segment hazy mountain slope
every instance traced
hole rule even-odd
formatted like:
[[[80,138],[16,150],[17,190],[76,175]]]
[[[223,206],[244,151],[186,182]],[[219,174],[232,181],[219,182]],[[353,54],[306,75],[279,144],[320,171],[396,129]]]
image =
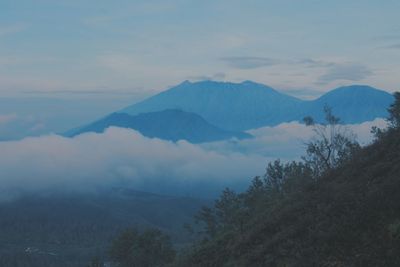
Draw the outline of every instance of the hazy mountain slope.
[[[315,118],[322,121],[323,114],[321,111],[325,105],[332,107],[334,114],[340,118],[345,123],[358,123],[366,121],[370,121],[378,117],[383,118],[387,116],[387,108],[393,101],[393,96],[384,91],[379,90],[369,86],[357,85],[341,87],[329,92],[317,99],[308,103],[309,107],[306,107],[307,112]]]
[[[68,136],[74,136],[86,132],[103,132],[107,127],[114,126],[135,129],[144,135],[151,138],[154,137],[172,141],[186,140],[192,143],[199,143],[234,138],[242,139],[252,137],[249,134],[238,132],[227,131],[210,124],[201,117],[193,113],[170,109],[156,112],[143,113],[133,116],[123,113],[114,113],[89,125],[67,133]]]
[[[194,214],[203,205],[210,201],[185,197],[172,197],[121,189],[112,189],[97,194],[77,195],[63,195],[29,196],[16,200],[4,202],[0,202],[0,266],[5,267],[23,266],[38,267],[55,266],[59,267],[70,266],[85,266],[95,254],[100,255],[106,255],[110,240],[114,238],[118,232],[128,227],[137,226],[140,230],[149,227],[156,227],[171,235],[175,244],[181,244],[191,240],[187,233],[183,228],[183,224],[191,222]]]
[[[386,110],[389,104],[393,101],[393,97],[388,93],[368,86],[352,86],[339,88],[331,91],[313,101],[304,101],[278,92],[268,86],[248,81],[240,83],[232,83],[205,81],[193,83],[187,81],[179,85],[134,105],[129,106],[121,111],[130,114],[137,114],[145,112],[176,108],[198,114],[213,124],[224,129],[243,130],[275,125],[285,122],[302,119],[305,115],[310,115],[320,120],[324,104],[330,105],[335,113],[346,123],[359,123],[387,115]]]

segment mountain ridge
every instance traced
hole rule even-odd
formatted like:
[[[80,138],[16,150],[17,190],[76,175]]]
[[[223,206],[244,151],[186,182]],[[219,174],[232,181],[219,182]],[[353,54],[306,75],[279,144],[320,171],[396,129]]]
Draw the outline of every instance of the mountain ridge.
[[[207,80],[196,82],[186,81],[137,103],[115,112],[95,122],[67,132],[67,136],[71,136],[88,131],[101,132],[108,126],[116,126],[135,129],[140,131],[146,136],[175,141],[183,139],[196,143],[211,141],[222,140],[224,135],[227,139],[234,137],[243,138],[249,137],[242,132],[266,126],[275,126],[284,122],[301,121],[306,116],[312,116],[318,123],[323,121],[323,110],[326,105],[330,106],[334,114],[341,118],[341,123],[354,124],[373,120],[380,117],[387,117],[387,107],[393,102],[393,96],[382,90],[366,85],[353,85],[340,87],[332,90],[313,100],[303,100],[286,94],[266,85],[249,81],[244,81],[240,83],[220,82]],[[163,112],[172,110],[184,112],[192,116],[177,116],[184,114],[175,112],[176,117],[170,114],[162,119],[157,119],[159,132],[154,131],[157,127],[153,126],[153,133],[141,128],[145,124],[149,125],[156,120],[154,116],[144,115],[156,112]],[[142,126],[134,126],[118,121],[125,115],[114,115],[117,114],[127,114],[131,116],[138,116],[142,119],[148,116],[149,122],[141,121]],[[100,130],[92,129],[98,127],[100,122],[106,123]],[[168,128],[171,132],[168,136],[162,131]],[[193,122],[189,122],[188,117],[192,117]],[[198,137],[199,132],[203,134],[202,138]],[[174,130],[177,136],[171,135]],[[206,135],[211,133],[215,134],[208,137]],[[196,131],[193,125],[198,125]],[[188,128],[185,134],[183,128]]]
[[[127,107],[119,111],[133,115],[144,112],[156,111],[160,109],[175,108],[198,114],[211,123],[224,129],[244,131],[265,126],[273,126],[284,122],[301,121],[304,116],[311,115],[319,121],[324,105],[330,105],[334,112],[338,112],[344,123],[359,123],[379,117],[387,117],[386,109],[394,99],[389,93],[369,86],[361,85],[355,85],[336,88],[313,100],[303,100],[283,93],[263,84],[247,81],[239,83],[207,81],[193,82],[186,81],[178,85],[140,102]],[[359,118],[356,114],[362,114]],[[345,104],[341,104],[344,100]]]
[[[71,137],[87,132],[94,132],[101,133],[107,128],[113,126],[133,129],[150,138],[158,138],[175,142],[181,140],[185,140],[194,143],[200,143],[235,138],[239,139],[250,138],[250,134],[239,132],[227,131],[210,124],[200,116],[196,114],[175,109],[168,109],[161,111],[142,113],[133,116],[125,113],[113,113],[84,127],[73,130],[64,135]]]

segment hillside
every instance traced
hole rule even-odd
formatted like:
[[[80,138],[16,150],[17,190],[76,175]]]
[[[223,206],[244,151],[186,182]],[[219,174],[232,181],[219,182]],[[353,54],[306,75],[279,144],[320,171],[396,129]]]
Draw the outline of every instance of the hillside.
[[[113,126],[133,129],[138,131],[145,136],[152,138],[154,137],[171,141],[186,140],[192,143],[200,143],[235,138],[239,139],[250,138],[251,135],[240,132],[227,131],[210,124],[200,116],[193,113],[170,109],[156,112],[143,113],[133,116],[123,113],[114,113],[89,125],[83,127],[69,132],[66,136],[75,136],[87,132],[102,132],[107,128]]]
[[[192,222],[193,216],[200,206],[209,203],[208,200],[185,197],[171,197],[124,189],[112,189],[92,194],[61,194],[55,193],[39,196],[26,196],[22,198],[5,202],[0,202],[0,246],[0,266],[5,267],[27,266],[34,267],[44,267],[49,266],[68,267],[85,266],[94,255],[107,255],[110,240],[122,229],[135,226],[139,229],[154,227],[161,229],[172,237],[175,244],[180,245],[191,240],[185,231],[182,231],[182,224]]]
[[[278,190],[272,189],[260,179],[256,179],[244,194],[236,194],[228,190],[223,193],[212,209],[204,209],[199,215],[208,235],[204,240],[185,252],[177,265],[182,266],[400,266],[400,129],[391,129],[380,137],[375,143],[356,152],[353,157],[338,167],[326,172],[318,179],[313,178],[301,165],[288,165],[282,169],[277,164],[269,178],[279,174],[279,170],[288,173],[298,172],[292,178],[288,177]]]

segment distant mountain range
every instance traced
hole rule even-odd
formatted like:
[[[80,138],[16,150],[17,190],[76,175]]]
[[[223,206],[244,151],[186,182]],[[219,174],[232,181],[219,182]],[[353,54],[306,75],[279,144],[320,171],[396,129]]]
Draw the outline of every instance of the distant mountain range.
[[[175,108],[198,114],[211,123],[225,129],[242,131],[267,126],[271,126],[290,121],[301,121],[303,117],[309,115],[320,119],[325,103],[332,107],[334,113],[346,123],[359,123],[379,117],[386,117],[386,110],[394,98],[387,92],[367,86],[356,85],[334,89],[315,100],[308,101],[299,99],[279,92],[270,87],[249,81],[238,83],[207,81],[193,83],[186,81],[179,85],[134,105],[129,106],[121,111],[132,115],[147,112]]]
[[[227,131],[210,124],[200,116],[194,113],[171,109],[162,111],[143,113],[134,116],[123,113],[114,113],[106,117],[88,125],[71,131],[66,134],[69,136],[75,136],[85,132],[102,132],[107,128],[111,126],[134,129],[138,131],[145,136],[152,138],[155,137],[171,141],[186,140],[192,143],[202,143],[233,138],[242,139],[252,137],[248,133]]]
[[[341,118],[341,123],[359,123],[387,116],[387,109],[393,100],[393,96],[386,92],[369,86],[357,85],[337,88],[314,100],[302,100],[282,93],[265,85],[249,81],[237,83],[209,81],[193,82],[185,81],[177,86],[123,109],[89,125],[70,131],[67,135],[72,136],[86,132],[100,132],[110,126],[125,127],[135,129],[147,136],[175,141],[180,139],[184,139],[194,143],[198,143],[233,138],[245,138],[249,136],[242,132],[251,129],[277,125],[284,122],[300,121],[306,116],[313,116],[318,122],[323,120],[323,109],[325,105],[332,107],[334,114]]]

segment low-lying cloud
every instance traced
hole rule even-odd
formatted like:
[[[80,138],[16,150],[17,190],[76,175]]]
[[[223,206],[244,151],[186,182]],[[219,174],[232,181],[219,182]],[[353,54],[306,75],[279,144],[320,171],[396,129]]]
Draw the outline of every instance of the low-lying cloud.
[[[234,68],[241,69],[253,69],[263,67],[276,65],[280,63],[278,60],[272,58],[264,57],[224,57],[220,59],[225,62],[230,66]]]
[[[26,136],[34,135],[38,135],[42,133],[46,128],[45,122],[40,118],[32,116],[23,116],[12,113],[10,114],[0,114],[0,141],[20,139]]]
[[[202,145],[205,149],[220,152],[218,153],[228,154],[234,152],[249,155],[260,155],[269,158],[279,158],[285,161],[300,159],[304,154],[306,147],[305,143],[313,137],[315,133],[312,128],[298,122],[290,122],[288,123],[283,123],[279,125],[271,127],[264,127],[248,131],[248,132],[255,137],[251,139],[246,139],[239,141],[227,141],[208,143]],[[376,119],[373,121],[366,122],[359,124],[341,126],[343,131],[354,134],[358,142],[362,145],[367,145],[372,141],[373,137],[371,130],[372,126],[376,126],[380,128],[384,128],[388,125],[385,119]]]
[[[103,134],[88,133],[70,139],[55,135],[29,138],[20,141],[0,142],[0,168],[2,172],[0,180],[0,192],[3,196],[23,192],[39,192],[49,190],[86,191],[94,191],[98,188],[116,186],[127,186],[140,190],[169,194],[173,194],[207,196],[220,190],[225,186],[236,186],[240,184],[247,184],[248,180],[262,171],[266,163],[262,156],[249,156],[236,153],[225,155],[204,149],[195,145],[182,141],[175,143],[154,139],[147,138],[132,130],[117,128],[110,128]]]
[[[86,133],[71,139],[55,135],[26,138],[19,141],[0,142],[0,194],[3,199],[24,193],[39,193],[48,191],[57,192],[57,190],[69,192],[95,192],[99,189],[121,186],[156,193],[209,197],[217,195],[225,186],[243,190],[254,176],[263,174],[267,162],[277,158],[285,160],[297,159],[304,153],[304,144],[313,134],[310,128],[296,122],[280,124],[275,127],[266,127],[250,131],[254,138],[240,141],[234,140],[197,145],[182,141],[176,143],[145,137],[133,130],[117,128],[108,128],[104,134]],[[371,140],[370,128],[374,125],[382,127],[386,124],[383,119],[356,125],[349,126],[364,144]]]

